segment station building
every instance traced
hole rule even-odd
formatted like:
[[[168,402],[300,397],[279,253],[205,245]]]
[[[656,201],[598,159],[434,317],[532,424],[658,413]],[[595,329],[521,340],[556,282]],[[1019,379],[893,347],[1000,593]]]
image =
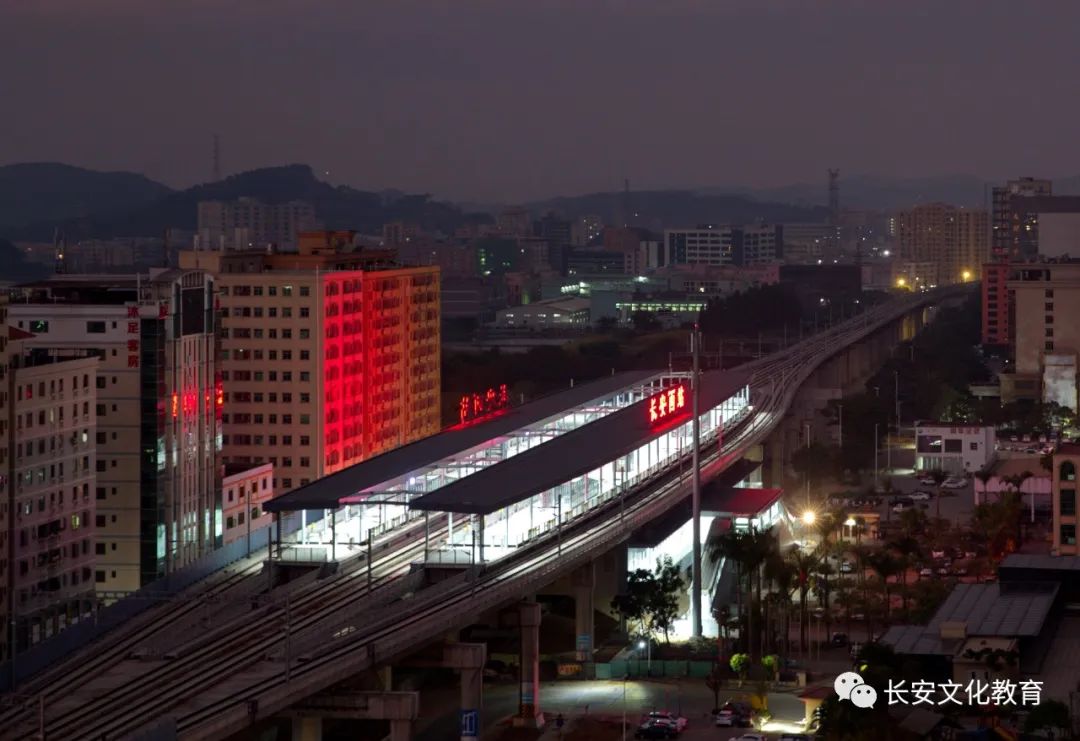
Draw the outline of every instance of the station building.
[[[690,386],[687,374],[649,371],[619,373],[512,409],[503,389],[491,389],[466,399],[461,423],[441,433],[388,452],[275,498],[266,508],[273,513],[289,513],[278,551],[313,546],[354,547],[405,523],[435,514],[445,517],[445,538],[432,538],[430,557],[447,550],[480,562],[493,560],[649,479],[691,453]],[[703,373],[700,400],[702,445],[713,443],[722,430],[741,422],[750,412],[748,377],[731,371]]]

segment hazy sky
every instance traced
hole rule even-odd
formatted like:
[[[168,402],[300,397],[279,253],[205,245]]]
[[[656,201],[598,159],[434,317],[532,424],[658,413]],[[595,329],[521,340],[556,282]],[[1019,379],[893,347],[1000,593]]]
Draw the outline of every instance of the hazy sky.
[[[332,180],[362,187],[428,191],[445,198],[511,200],[618,188],[626,174],[636,187],[823,182],[825,169],[903,176],[966,173],[989,177],[1026,174],[1056,176],[1080,172],[1080,57],[1076,44],[1080,5],[1076,0],[802,0],[0,0],[0,162],[55,160],[94,168],[135,170],[177,187],[210,179],[212,134],[220,134],[225,172],[291,162],[308,162]]]

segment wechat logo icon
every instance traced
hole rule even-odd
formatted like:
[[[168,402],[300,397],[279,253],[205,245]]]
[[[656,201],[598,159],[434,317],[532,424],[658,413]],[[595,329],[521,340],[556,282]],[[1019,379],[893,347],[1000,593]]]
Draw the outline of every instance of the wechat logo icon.
[[[877,698],[876,690],[865,683],[860,675],[854,672],[845,672],[837,677],[834,683],[834,689],[841,700],[848,700],[858,708],[872,708],[876,702]]]

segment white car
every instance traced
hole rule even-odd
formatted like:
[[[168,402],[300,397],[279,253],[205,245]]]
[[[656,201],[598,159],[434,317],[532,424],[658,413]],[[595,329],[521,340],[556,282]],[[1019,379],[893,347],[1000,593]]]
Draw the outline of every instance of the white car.
[[[756,733],[748,733],[744,734],[733,741],[768,741],[767,735]]]
[[[942,483],[942,488],[951,489],[957,489],[964,488],[967,484],[966,479],[949,478]]]
[[[929,476],[923,476],[918,478],[918,482],[923,485],[932,486],[936,484],[935,480]]]
[[[664,711],[655,711],[649,713],[645,719],[646,722],[663,723],[674,726],[680,733],[684,731],[688,723],[688,718],[676,716],[672,713]]]
[[[917,491],[909,495],[909,498],[915,501],[929,501],[931,497],[930,493],[923,491]]]

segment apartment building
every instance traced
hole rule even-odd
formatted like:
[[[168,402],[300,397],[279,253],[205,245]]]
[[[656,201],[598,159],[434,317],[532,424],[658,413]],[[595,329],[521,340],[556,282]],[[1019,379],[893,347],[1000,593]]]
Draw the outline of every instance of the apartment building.
[[[992,262],[982,265],[981,297],[982,319],[981,341],[983,345],[1001,348],[1008,347],[1010,340],[1010,311],[1011,301],[1008,290],[1009,262]]]
[[[1077,472],[1080,468],[1080,445],[1072,443],[1062,443],[1053,456],[1052,480],[1053,518],[1052,535],[1053,539],[1052,554],[1057,555],[1080,555],[1080,550],[1077,545]]]
[[[1057,402],[1076,410],[1077,386],[1077,356],[1080,351],[1080,325],[1074,318],[1080,315],[1080,262],[1020,263],[1011,267],[1007,287],[1011,299],[1010,318],[1010,341],[1014,357],[1014,373],[1001,376],[1003,400],[1026,398]]]
[[[738,226],[705,225],[692,229],[669,229],[664,232],[664,264],[696,264],[745,266],[779,261],[783,255],[783,227],[779,225],[760,225]]]
[[[9,324],[33,335],[23,341],[26,348],[56,356],[97,358],[95,524],[99,547],[94,581],[99,595],[110,597],[136,589],[186,565],[221,544],[222,526],[219,422],[223,400],[218,377],[213,279],[203,271],[174,269],[129,276],[58,276],[20,289],[9,308]]]
[[[225,405],[223,448],[226,464],[250,465],[269,461],[274,466],[274,491],[285,492],[389,449],[435,433],[440,429],[439,268],[432,266],[390,268],[387,252],[376,250],[335,251],[331,232],[301,235],[298,255],[269,252],[184,252],[180,265],[204,268],[217,276],[222,314],[221,353]]]
[[[980,266],[987,261],[989,254],[989,216],[985,210],[966,209],[942,203],[929,203],[899,212],[896,218],[898,257],[901,262],[934,264],[934,272],[924,279],[928,285],[945,285],[973,280],[978,276]]]
[[[1019,217],[1012,207],[1012,199],[1052,196],[1052,180],[1024,177],[1008,181],[1005,186],[996,186],[992,190],[991,245],[993,259],[997,262],[1029,259],[1034,256],[1027,245],[1028,230],[1024,229],[1023,219]]]
[[[24,352],[24,342],[33,335],[9,328],[8,420],[14,439],[5,474],[11,488],[8,538],[11,544],[9,608],[19,650],[55,634],[92,612],[95,596],[95,563],[102,553],[103,544],[94,537],[98,521],[95,480],[98,463],[96,455],[97,357],[68,358],[39,350]]]
[[[296,251],[299,233],[317,229],[319,225],[312,204],[300,200],[277,204],[267,204],[252,198],[241,198],[236,201],[206,201],[198,203],[197,220],[199,246],[204,249],[245,249],[274,247],[282,251]]]
[[[271,524],[272,518],[265,510],[265,503],[274,497],[273,476],[273,466],[269,463],[255,465],[233,464],[226,464],[222,483],[224,527],[223,543],[227,544],[250,536],[251,531]]]

